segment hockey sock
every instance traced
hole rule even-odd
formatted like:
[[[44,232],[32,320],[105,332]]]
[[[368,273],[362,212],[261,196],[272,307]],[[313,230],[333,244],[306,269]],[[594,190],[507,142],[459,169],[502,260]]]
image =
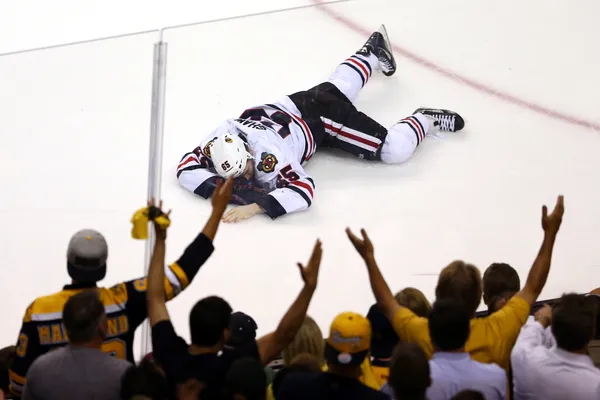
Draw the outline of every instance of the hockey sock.
[[[414,135],[416,139],[417,146],[421,143],[428,132],[430,127],[429,119],[424,115],[420,113],[417,113],[401,120],[397,125],[401,125],[403,127],[407,127]]]
[[[376,56],[371,54],[367,57],[358,54],[354,54],[339,65],[331,76],[328,81],[333,84],[352,102],[354,102],[362,88],[368,81],[374,69],[379,69],[379,64]]]
[[[381,157],[382,161],[389,164],[395,164],[404,162],[410,158],[417,147],[423,140],[430,128],[429,121],[425,115],[418,113],[401,120],[390,128],[387,136],[382,148]]]

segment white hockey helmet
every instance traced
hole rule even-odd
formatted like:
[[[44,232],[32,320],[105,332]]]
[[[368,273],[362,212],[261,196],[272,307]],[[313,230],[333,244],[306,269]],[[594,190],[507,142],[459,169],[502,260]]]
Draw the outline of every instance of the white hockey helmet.
[[[232,177],[237,178],[243,174],[249,159],[253,159],[252,155],[248,152],[247,144],[236,134],[225,133],[217,138],[213,143],[211,147],[211,158],[216,171],[220,176],[225,178]]]

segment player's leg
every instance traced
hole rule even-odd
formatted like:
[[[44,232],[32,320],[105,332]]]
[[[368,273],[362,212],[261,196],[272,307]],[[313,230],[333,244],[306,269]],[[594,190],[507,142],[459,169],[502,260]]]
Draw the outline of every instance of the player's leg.
[[[464,127],[464,121],[458,114],[448,110],[420,109],[416,110],[414,114],[398,122],[388,129],[357,109],[352,104],[339,102],[336,107],[330,107],[327,115],[321,117],[325,129],[326,137],[323,144],[329,147],[338,148],[366,160],[382,161],[391,164],[402,163],[409,159],[426,136],[442,131],[454,132],[460,130]]]
[[[462,117],[455,112],[448,110],[424,108],[419,108],[410,116],[398,122],[388,129],[388,133],[381,147],[380,159],[385,163],[392,164],[402,163],[408,160],[425,137],[429,135],[435,135],[440,132],[455,132],[464,128],[464,121]]]
[[[390,76],[394,74],[396,70],[396,63],[392,52],[392,48],[387,36],[387,33],[383,24],[379,31],[373,33],[364,45],[355,53],[338,66],[328,80],[332,84],[351,102],[355,101],[360,91],[368,81],[374,70],[381,70],[385,75]]]
[[[381,70],[385,75],[390,76],[396,72],[396,64],[385,28],[382,24],[379,31],[373,33],[367,41],[355,54],[339,65],[327,82],[322,83],[308,90],[295,93],[280,102],[287,104],[284,108],[300,116],[309,127],[313,135],[315,144],[320,147],[327,138],[320,116],[328,115],[330,107],[338,107],[338,104],[347,104],[353,110],[352,103],[356,98],[360,90],[367,82],[374,70]],[[288,100],[294,103],[289,105]]]

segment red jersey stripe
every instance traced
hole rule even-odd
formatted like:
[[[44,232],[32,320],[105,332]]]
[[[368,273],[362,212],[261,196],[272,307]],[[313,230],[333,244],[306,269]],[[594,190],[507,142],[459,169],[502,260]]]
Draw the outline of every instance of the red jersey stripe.
[[[184,161],[183,161],[178,165],[177,170],[178,170],[191,162],[198,162],[198,160],[196,156],[195,155],[191,155]]]
[[[290,184],[301,187],[302,188],[306,190],[310,193],[311,199],[314,195],[313,190],[311,186],[311,185],[301,181],[291,181]]]

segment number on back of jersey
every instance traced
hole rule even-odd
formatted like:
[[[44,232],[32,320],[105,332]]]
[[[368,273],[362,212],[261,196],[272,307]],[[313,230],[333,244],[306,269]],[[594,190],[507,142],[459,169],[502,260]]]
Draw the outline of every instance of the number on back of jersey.
[[[255,108],[244,111],[240,117],[241,120],[259,121],[263,125],[268,127],[276,131],[281,138],[286,139],[291,133],[289,125],[292,123],[292,118],[287,114],[277,110],[269,115],[264,108]]]

